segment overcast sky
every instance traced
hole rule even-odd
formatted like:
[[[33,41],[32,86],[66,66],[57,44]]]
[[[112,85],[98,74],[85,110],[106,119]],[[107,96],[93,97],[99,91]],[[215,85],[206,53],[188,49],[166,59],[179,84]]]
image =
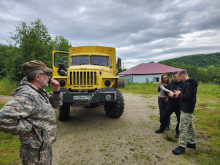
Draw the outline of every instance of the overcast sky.
[[[28,24],[39,19],[45,24],[51,36],[55,36],[60,35],[66,38],[74,46],[84,46],[93,45],[115,47],[117,56],[121,58],[125,68],[129,68],[141,63],[154,62],[190,54],[201,54],[220,52],[220,0],[129,0],[0,0],[0,44],[7,44],[7,40],[10,40],[10,32],[15,32],[15,25],[19,25],[19,21],[24,21]]]

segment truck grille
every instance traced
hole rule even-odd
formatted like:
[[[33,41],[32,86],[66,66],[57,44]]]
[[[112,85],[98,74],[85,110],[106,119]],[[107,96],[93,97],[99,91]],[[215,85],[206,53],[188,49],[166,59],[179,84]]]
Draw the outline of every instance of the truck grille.
[[[87,87],[92,87],[92,86],[97,84],[97,76],[96,78],[97,73],[93,71],[77,71],[73,72],[70,72],[70,85],[76,86]]]

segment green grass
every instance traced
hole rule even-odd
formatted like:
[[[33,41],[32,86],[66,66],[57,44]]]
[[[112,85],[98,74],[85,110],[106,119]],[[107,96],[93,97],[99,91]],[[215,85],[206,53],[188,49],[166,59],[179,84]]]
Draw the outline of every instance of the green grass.
[[[52,93],[53,91],[54,90],[50,87],[45,87],[44,90],[45,88],[48,93]]]
[[[5,104],[0,104],[0,110],[4,105]]]
[[[0,132],[0,164],[3,165],[12,165],[22,163],[20,163],[19,152],[20,143],[18,139],[17,140],[17,136]],[[3,104],[0,104],[0,110],[3,106]]]
[[[131,84],[125,85],[125,88],[120,88],[120,91],[125,92],[127,92],[135,94],[154,94],[156,93],[158,88],[158,84],[154,83],[145,83],[141,84],[135,83],[136,84]]]
[[[19,85],[19,84],[15,82],[10,82],[12,81],[6,78],[5,79],[1,79],[0,82],[0,94],[5,95],[12,95],[12,91],[18,87]],[[48,87],[45,87],[45,88],[49,94],[50,93],[53,91],[52,88]]]
[[[184,157],[193,159],[203,165],[209,165],[220,164],[220,86],[213,84],[207,84],[199,83],[198,91],[197,96],[197,103],[194,114],[195,118],[194,123],[195,123],[197,139],[197,150],[193,151],[188,149]],[[121,91],[136,94],[152,95],[157,96],[158,94],[157,89],[159,84],[148,84],[130,84],[125,86],[125,88],[120,88]],[[169,141],[173,141],[173,139],[170,139],[168,135],[166,138]]]
[[[12,91],[18,87],[18,84],[15,83],[10,81],[9,79],[5,78],[6,79],[1,79],[0,82],[0,94],[5,95],[12,95]]]

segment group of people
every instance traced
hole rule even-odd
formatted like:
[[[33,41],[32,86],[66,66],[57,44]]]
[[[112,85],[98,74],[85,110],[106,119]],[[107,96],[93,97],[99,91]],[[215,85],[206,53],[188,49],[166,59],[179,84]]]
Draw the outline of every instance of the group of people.
[[[22,69],[26,75],[26,80],[21,82],[19,87],[13,91],[14,98],[3,107],[0,112],[0,131],[17,135],[21,143],[20,152],[20,156],[23,165],[33,165],[37,164],[42,165],[52,165],[52,145],[56,139],[56,117],[53,108],[59,108],[62,104],[62,94],[59,87],[59,82],[50,78],[50,73],[54,71],[40,61],[35,60],[27,62],[22,65]],[[190,79],[185,69],[172,74],[172,83],[169,83],[169,78],[166,74],[162,75],[161,81],[159,85],[159,90],[160,92],[158,100],[160,112],[160,127],[155,133],[162,133],[166,130],[170,130],[170,115],[175,111],[177,118],[176,134],[175,137],[179,139],[179,146],[173,150],[173,154],[184,154],[186,146],[195,149],[196,147],[195,131],[192,119],[196,100],[197,87],[198,85],[196,79]],[[50,86],[53,90],[52,94],[49,95],[43,88],[49,85],[48,84],[49,80],[51,80]]]
[[[185,148],[187,147],[192,149],[196,149],[196,143],[195,128],[193,122],[193,114],[196,102],[196,97],[198,84],[197,80],[193,78],[189,78],[188,74],[186,70],[179,70],[181,71],[172,73],[172,81],[173,82],[169,83],[169,78],[167,74],[163,74],[161,77],[161,81],[158,88],[159,95],[158,100],[160,119],[160,128],[154,132],[157,133],[164,133],[164,131],[169,131],[171,123],[170,121],[170,117],[173,112],[175,112],[177,119],[176,131],[175,138],[179,138],[178,147],[171,152],[176,155],[185,154]]]

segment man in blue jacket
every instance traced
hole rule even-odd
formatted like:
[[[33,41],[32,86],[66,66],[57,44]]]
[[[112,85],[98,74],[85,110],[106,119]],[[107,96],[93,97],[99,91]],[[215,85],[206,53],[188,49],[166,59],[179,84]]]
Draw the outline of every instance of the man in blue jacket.
[[[189,78],[186,70],[182,70],[178,72],[178,76],[181,81],[184,82],[184,86],[182,90],[182,91],[177,90],[174,94],[178,97],[180,98],[180,108],[181,112],[179,129],[180,133],[178,147],[172,151],[174,155],[178,155],[183,154],[185,153],[185,149],[186,145],[187,147],[192,149],[196,149],[196,142],[195,129],[193,121],[193,114],[196,102],[196,97],[198,84],[197,80],[193,78]]]

